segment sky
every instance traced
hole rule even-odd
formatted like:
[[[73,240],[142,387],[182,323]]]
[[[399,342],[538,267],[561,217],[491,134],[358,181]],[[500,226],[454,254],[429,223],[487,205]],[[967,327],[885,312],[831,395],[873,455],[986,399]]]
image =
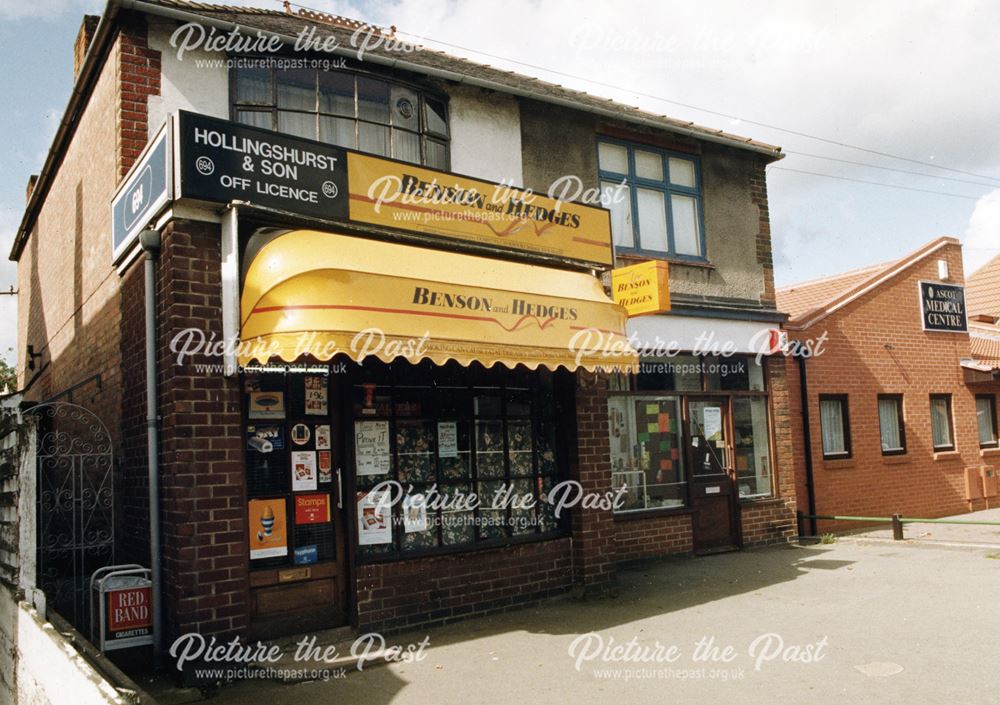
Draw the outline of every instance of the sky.
[[[402,37],[484,63],[524,73],[650,110],[782,146],[788,156],[767,170],[776,282],[781,286],[897,258],[936,237],[949,234],[964,241],[966,274],[1000,253],[1000,77],[1000,3],[953,0],[898,0],[882,2],[783,0],[760,3],[732,0],[676,1],[496,0],[407,0],[360,2],[301,0],[307,7],[397,28]],[[0,248],[7,254],[22,214],[27,176],[39,171],[69,96],[72,76],[72,44],[84,12],[100,13],[103,0],[0,0],[0,86],[10,108],[0,115],[5,138],[0,147]],[[16,347],[14,296],[0,296],[0,355]],[[16,283],[15,263],[0,260],[0,292]],[[224,0],[226,4],[281,9],[278,0]]]

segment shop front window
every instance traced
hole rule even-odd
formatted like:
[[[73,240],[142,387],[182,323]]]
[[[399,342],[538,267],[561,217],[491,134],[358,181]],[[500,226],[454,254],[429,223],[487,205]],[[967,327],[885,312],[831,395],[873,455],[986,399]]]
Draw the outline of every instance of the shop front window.
[[[760,397],[738,397],[733,399],[733,415],[736,483],[740,497],[770,496],[772,492],[772,464],[769,438],[767,399]]]
[[[609,424],[613,489],[625,488],[623,503],[617,511],[631,511],[685,506],[687,499],[687,485],[682,448],[681,402],[679,397],[633,396],[616,396],[609,399]]]
[[[641,358],[639,372],[625,383],[616,387],[608,403],[613,487],[624,488],[624,506],[619,506],[618,512],[689,507],[698,490],[690,485],[692,474],[696,483],[701,475],[729,476],[741,499],[771,496],[774,490],[769,421],[769,401],[764,364],[748,355],[717,356],[679,355]]]
[[[415,365],[400,361],[391,365],[367,360],[351,383],[351,411],[355,436],[355,488],[361,521],[368,494],[384,481],[397,481],[412,499],[393,507],[393,527],[371,542],[362,542],[358,549],[361,557],[374,558],[434,553],[485,544],[501,544],[516,538],[546,537],[558,534],[562,527],[543,498],[562,480],[557,421],[560,416],[556,375],[547,371],[465,368],[453,363],[440,367],[427,363]],[[375,449],[364,439],[375,437],[380,430],[387,432],[387,444]],[[477,508],[464,501],[474,494],[480,503]],[[372,455],[385,456],[373,463]]]

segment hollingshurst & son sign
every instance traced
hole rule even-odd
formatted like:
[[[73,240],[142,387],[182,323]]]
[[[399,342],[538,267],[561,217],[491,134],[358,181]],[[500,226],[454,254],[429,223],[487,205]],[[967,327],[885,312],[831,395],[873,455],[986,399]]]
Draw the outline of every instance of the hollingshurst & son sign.
[[[514,187],[432,170],[416,165],[360,153],[331,145],[183,111],[179,112],[177,129],[179,180],[176,197],[223,203],[238,201],[330,221],[370,225],[510,251],[536,257],[605,268],[613,264],[609,211],[597,207],[560,201]]]

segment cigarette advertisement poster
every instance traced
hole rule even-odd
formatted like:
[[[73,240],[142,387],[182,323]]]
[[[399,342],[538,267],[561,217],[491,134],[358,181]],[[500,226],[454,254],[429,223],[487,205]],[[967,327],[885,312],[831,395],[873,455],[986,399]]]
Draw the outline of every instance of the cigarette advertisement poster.
[[[250,500],[248,504],[249,529],[250,560],[284,556],[288,554],[287,539],[286,506],[284,498]]]
[[[282,392],[272,392],[252,391],[250,395],[248,414],[249,419],[281,419],[285,418],[284,396]]]
[[[389,503],[388,491],[357,493],[358,541],[359,545],[372,545],[392,543],[391,507]]]
[[[330,483],[332,480],[332,464],[331,451],[325,450],[317,451],[318,457],[318,481],[321,483]]]
[[[291,455],[292,459],[292,488],[294,492],[303,491],[316,490],[318,477],[317,468],[316,455],[315,451],[293,451]]]

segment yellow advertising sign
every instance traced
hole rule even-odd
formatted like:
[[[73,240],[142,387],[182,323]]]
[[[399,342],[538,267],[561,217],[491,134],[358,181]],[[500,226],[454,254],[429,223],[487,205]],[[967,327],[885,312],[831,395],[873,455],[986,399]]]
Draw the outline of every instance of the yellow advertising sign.
[[[562,202],[524,190],[361,154],[350,152],[348,156],[349,220],[441,237],[555,259],[572,260],[605,267],[613,263],[609,211],[592,206]]]
[[[303,230],[284,233],[263,246],[248,267],[241,302],[241,365],[254,360],[264,363],[275,357],[292,362],[305,355],[323,361],[343,353],[360,362],[370,355],[387,362],[400,357],[415,362],[428,358],[439,365],[455,359],[465,366],[476,360],[488,368],[496,364],[569,369],[633,368],[637,358],[625,335],[626,312],[607,298],[599,279],[589,274],[379,241],[358,247],[356,238],[337,234]]]
[[[612,270],[612,292],[614,301],[626,309],[630,317],[670,311],[669,278],[668,262],[652,260]]]

